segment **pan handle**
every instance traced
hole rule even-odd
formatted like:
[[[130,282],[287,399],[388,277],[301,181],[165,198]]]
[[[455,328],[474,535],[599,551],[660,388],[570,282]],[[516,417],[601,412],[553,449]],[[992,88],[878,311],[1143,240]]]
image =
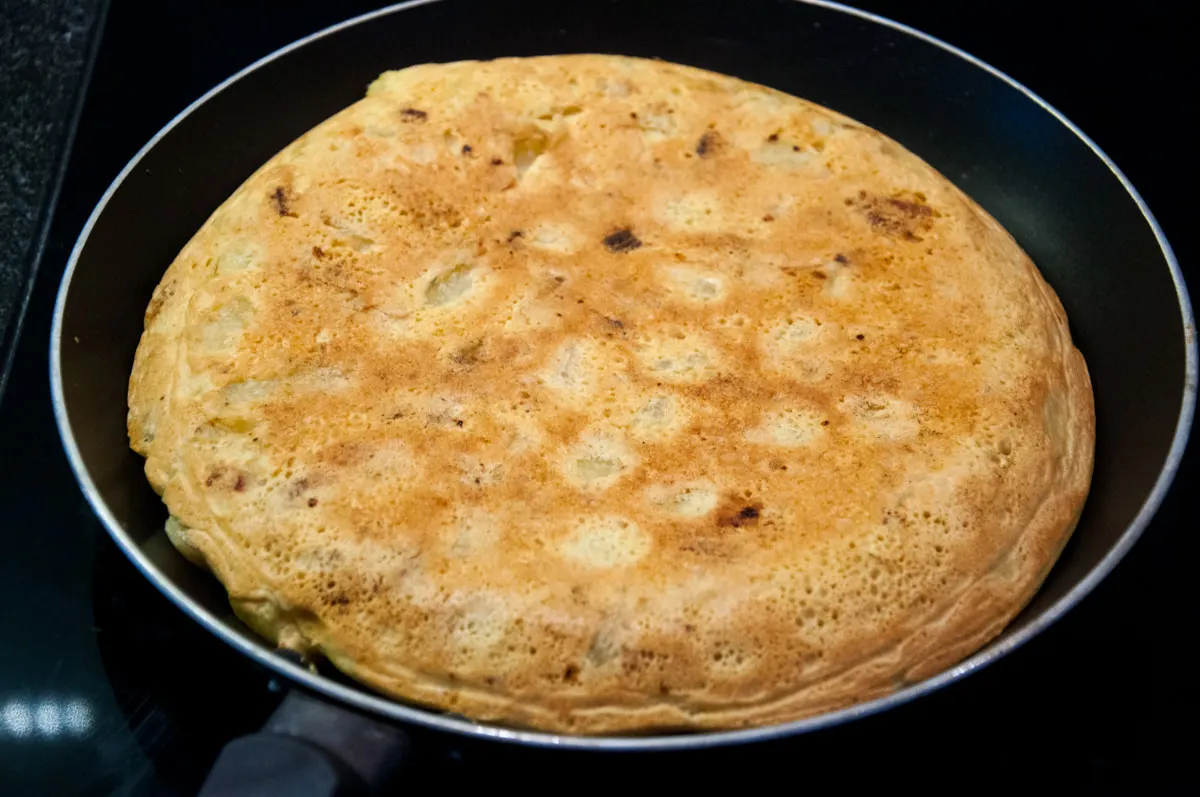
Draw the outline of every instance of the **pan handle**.
[[[259,732],[234,739],[223,748],[199,793],[199,797],[368,797],[382,793],[387,784],[396,777],[411,757],[411,741],[402,730],[292,688]]]

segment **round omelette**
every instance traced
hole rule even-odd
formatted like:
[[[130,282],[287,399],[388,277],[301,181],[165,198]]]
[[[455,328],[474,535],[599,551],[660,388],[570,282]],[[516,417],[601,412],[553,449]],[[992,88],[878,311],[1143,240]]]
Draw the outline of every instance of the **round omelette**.
[[[363,99],[300,137],[249,178],[210,218],[170,266],[149,305],[129,387],[129,438],[170,512],[166,531],[177,548],[221,579],[240,618],[279,646],[325,657],[350,676],[394,697],[486,721],[574,734],[726,728],[791,720],[877,697],[948,668],[995,637],[1033,595],[1073,529],[1089,488],[1094,442],[1093,400],[1084,361],[1072,343],[1062,306],[1025,253],[995,221],[937,172],[889,138],[819,106],[757,85],[667,62],[583,55],[418,66],[380,76]]]

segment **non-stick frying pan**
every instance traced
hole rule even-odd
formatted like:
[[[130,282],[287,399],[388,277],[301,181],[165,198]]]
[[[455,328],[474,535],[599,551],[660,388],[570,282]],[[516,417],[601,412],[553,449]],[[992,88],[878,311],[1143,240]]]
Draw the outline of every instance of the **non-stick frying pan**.
[[[1083,133],[1028,89],[965,53],[896,23],[830,3],[769,0],[732,4],[662,0],[649,12],[636,0],[571,5],[535,0],[483,3],[416,0],[351,20],[279,50],[226,81],[176,117],[137,154],[106,192],[75,245],[59,294],[51,340],[51,368],[56,417],[72,467],[89,502],[126,556],[173,602],[233,647],[298,684],[263,731],[227,746],[204,794],[335,794],[352,782],[376,787],[401,765],[405,752],[404,724],[528,744],[574,748],[658,750],[746,742],[817,730],[917,698],[994,661],[1050,625],[1086,595],[1118,562],[1144,529],[1174,475],[1188,435],[1196,393],[1197,357],[1190,303],[1177,264],[1150,211],[1120,171]],[[759,82],[827,105],[895,137],[962,187],[1013,233],[1060,295],[1091,371],[1098,411],[1094,487],[1071,543],[1030,606],[989,647],[936,677],[872,702],[792,723],[740,731],[632,738],[563,737],[484,725],[388,700],[329,671],[314,672],[276,652],[233,618],[223,588],[176,553],[161,532],[167,511],[145,481],[141,458],[129,451],[125,428],[127,381],[147,301],[169,262],[210,213],[258,166],[303,131],[359,98],[378,72],[421,62],[571,52],[604,52],[665,58]]]

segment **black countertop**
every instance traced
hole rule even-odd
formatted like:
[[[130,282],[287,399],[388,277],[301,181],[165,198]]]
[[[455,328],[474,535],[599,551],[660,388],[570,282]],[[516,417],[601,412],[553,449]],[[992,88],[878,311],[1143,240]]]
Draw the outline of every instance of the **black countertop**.
[[[40,252],[49,208],[53,205],[66,149],[74,126],[89,63],[106,2],[102,0],[5,0],[0,15],[0,108],[4,109],[0,130],[0,394],[4,390],[8,353],[27,292],[29,277]]]
[[[105,186],[147,138],[193,99],[253,59],[299,36],[379,4],[302,2],[160,3],[114,0],[82,119],[0,413],[0,498],[5,508],[0,537],[0,794],[191,795],[223,741],[257,727],[276,700],[269,677],[183,616],[133,570],[90,515],[67,469],[52,422],[46,377],[49,316],[57,282],[74,238]],[[1191,591],[1195,453],[1190,453],[1156,521],[1123,563],[1084,603],[1046,633],[993,667],[914,704],[839,728],[770,744],[693,754],[605,757],[538,752],[419,734],[418,745],[434,753],[413,775],[408,788],[517,786],[548,791],[594,784],[612,788],[691,787],[735,777],[742,788],[835,788],[853,791],[918,785],[929,791],[1065,788],[1074,793],[1174,793],[1195,791],[1200,778],[1189,765],[1188,727],[1195,704],[1186,640],[1198,617]],[[1108,12],[1095,7],[1017,1],[980,10],[968,4],[883,2],[857,3],[939,35],[1025,82],[1079,124],[1120,164],[1154,209],[1189,275],[1197,241],[1193,227],[1194,145],[1182,119],[1196,62],[1186,28],[1165,3],[1149,2]],[[0,121],[5,147],[24,163],[54,163],[54,136],[30,133],[9,114]]]

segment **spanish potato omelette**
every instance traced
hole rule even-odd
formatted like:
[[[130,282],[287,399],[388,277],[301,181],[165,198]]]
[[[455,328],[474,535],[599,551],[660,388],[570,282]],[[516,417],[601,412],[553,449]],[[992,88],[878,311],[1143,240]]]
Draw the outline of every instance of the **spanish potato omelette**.
[[[950,182],[888,137],[809,102],[732,78],[660,61],[585,55],[423,65],[381,75],[363,99],[300,137],[248,179],[179,253],[152,297],[129,385],[129,438],[171,514],[166,531],[177,548],[221,579],[240,618],[280,646],[324,656],[349,675],[398,698],[488,721],[575,734],[722,728],[790,720],[876,697],[950,666],[994,637],[1035,592],[1073,528],[1089,487],[1095,419],[1087,371],[1057,298],[1014,239]]]

